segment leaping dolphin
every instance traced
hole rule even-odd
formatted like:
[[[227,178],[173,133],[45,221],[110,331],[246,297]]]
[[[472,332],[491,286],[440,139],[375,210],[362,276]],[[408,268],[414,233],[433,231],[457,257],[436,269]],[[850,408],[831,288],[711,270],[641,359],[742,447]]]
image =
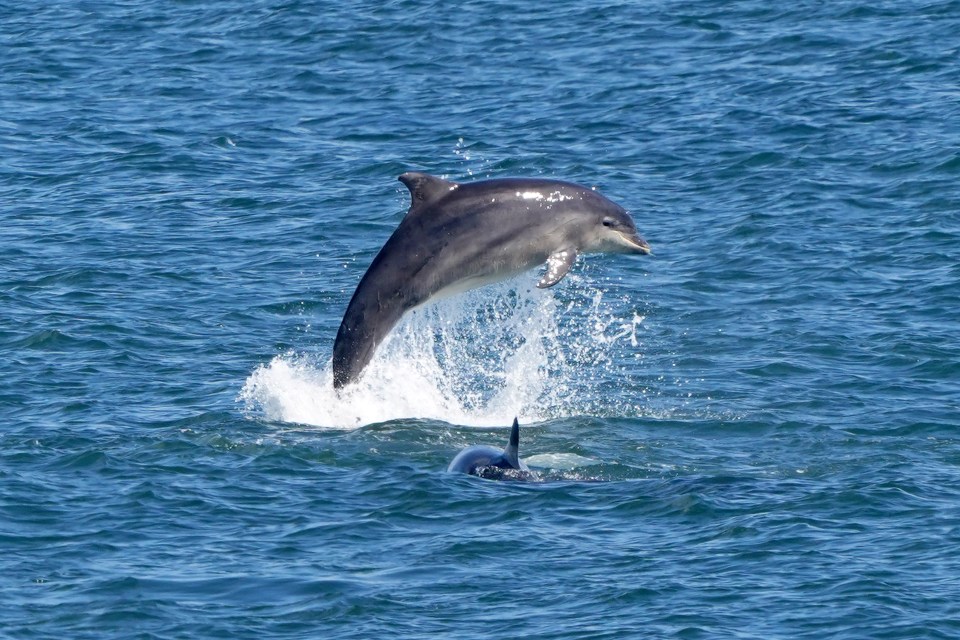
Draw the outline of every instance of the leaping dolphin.
[[[566,275],[580,253],[621,253],[650,254],[650,247],[637,232],[635,224],[625,210],[593,190],[571,183],[545,179],[497,179],[466,183],[456,183],[423,173],[409,172],[398,176],[412,194],[409,211],[374,259],[357,288],[345,312],[333,349],[334,388],[338,389],[356,381],[373,356],[374,351],[405,312],[437,296],[449,295],[505,279],[545,262],[548,268],[537,284],[541,288],[552,287]]]
[[[507,447],[503,450],[488,446],[471,446],[461,451],[452,461],[446,471],[464,473],[490,479],[498,479],[510,477],[506,472],[513,470],[521,473],[513,475],[518,479],[530,476],[530,469],[518,458],[519,432],[518,418],[514,419]]]

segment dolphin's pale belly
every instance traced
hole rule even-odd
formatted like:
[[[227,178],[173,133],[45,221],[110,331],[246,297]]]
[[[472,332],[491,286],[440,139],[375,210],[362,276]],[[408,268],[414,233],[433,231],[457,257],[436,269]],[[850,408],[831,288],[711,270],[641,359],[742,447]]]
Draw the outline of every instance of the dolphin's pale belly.
[[[475,255],[459,256],[452,260],[448,259],[439,270],[441,276],[434,278],[435,291],[423,301],[442,299],[454,295],[512,278],[544,264],[552,248],[542,246],[532,250],[506,252],[500,246],[500,256],[494,261],[484,261]],[[478,265],[481,270],[477,271]]]
[[[431,300],[439,300],[471,290],[506,280],[525,272],[537,265],[534,264],[527,267],[510,269],[488,274],[468,276],[450,283],[444,286],[429,297],[424,303]]]

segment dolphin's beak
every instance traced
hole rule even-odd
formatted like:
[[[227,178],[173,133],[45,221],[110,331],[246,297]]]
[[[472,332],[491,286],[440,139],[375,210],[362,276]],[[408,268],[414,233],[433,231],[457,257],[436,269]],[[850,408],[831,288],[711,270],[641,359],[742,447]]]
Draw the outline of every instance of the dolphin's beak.
[[[650,246],[643,238],[636,234],[628,234],[620,233],[624,246],[627,247],[630,252],[646,255],[652,254]]]

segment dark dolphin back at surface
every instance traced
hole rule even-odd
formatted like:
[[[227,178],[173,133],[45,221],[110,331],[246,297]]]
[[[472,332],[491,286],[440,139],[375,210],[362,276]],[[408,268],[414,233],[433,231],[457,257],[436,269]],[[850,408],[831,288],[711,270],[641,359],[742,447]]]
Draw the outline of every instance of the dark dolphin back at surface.
[[[453,459],[448,467],[447,472],[464,473],[490,479],[504,479],[509,478],[522,479],[528,476],[530,471],[526,464],[521,461],[518,454],[519,440],[519,425],[515,417],[507,445],[503,450],[494,447],[482,445],[472,446],[463,450]]]

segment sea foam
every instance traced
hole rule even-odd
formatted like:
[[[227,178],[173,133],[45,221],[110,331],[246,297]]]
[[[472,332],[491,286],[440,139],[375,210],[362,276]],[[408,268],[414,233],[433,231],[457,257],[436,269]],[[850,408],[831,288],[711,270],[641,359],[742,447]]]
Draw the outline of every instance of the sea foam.
[[[601,388],[617,377],[614,352],[639,349],[636,331],[643,318],[631,312],[626,320],[615,311],[618,305],[605,303],[603,290],[586,288],[577,275],[567,276],[563,296],[555,289],[536,289],[529,274],[425,305],[407,313],[382,344],[358,382],[334,393],[330,361],[293,352],[276,356],[270,363],[258,367],[247,379],[240,396],[249,415],[260,415],[267,420],[305,424],[324,428],[347,429],[402,418],[434,419],[465,426],[505,426],[517,415],[524,423],[576,415],[607,413],[610,396]]]

